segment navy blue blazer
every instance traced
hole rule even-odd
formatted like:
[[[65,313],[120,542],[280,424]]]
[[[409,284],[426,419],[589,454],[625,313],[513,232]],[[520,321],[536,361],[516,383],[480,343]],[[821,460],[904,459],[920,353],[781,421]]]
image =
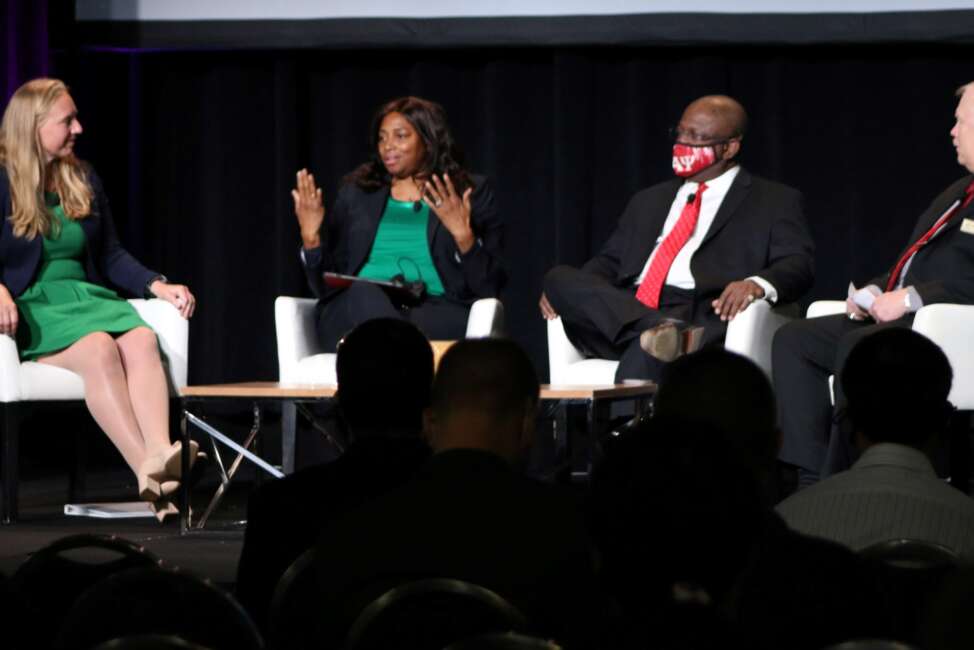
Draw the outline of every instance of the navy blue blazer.
[[[107,198],[100,179],[91,167],[85,164],[87,179],[93,191],[93,197],[90,214],[79,221],[86,236],[86,254],[83,260],[88,282],[106,286],[112,285],[134,296],[142,297],[147,283],[160,274],[145,267],[123,248],[118,239]],[[9,181],[6,169],[0,165],[0,206],[4,218],[0,226],[0,281],[14,297],[21,295],[34,281],[41,262],[43,245],[41,236],[31,240],[15,236],[9,219],[12,213]]]
[[[468,303],[480,298],[496,297],[506,277],[499,258],[502,241],[502,224],[497,214],[492,191],[485,177],[473,175],[471,179],[474,185],[471,201],[471,225],[477,241],[468,253],[460,254],[452,237],[436,216],[431,213],[428,221],[427,238],[431,257],[442,282],[447,298]],[[321,248],[304,251],[304,267],[310,287],[318,299],[327,300],[341,290],[327,287],[320,276],[326,271],[355,276],[366,263],[391,191],[388,187],[369,192],[352,183],[346,183],[340,189],[333,208],[326,214],[321,233]]]

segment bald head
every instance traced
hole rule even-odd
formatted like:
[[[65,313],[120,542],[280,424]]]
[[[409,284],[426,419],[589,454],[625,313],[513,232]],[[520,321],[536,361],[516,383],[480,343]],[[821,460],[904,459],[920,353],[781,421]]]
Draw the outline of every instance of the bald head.
[[[723,95],[708,95],[700,98],[692,102],[684,111],[683,121],[692,121],[696,123],[706,123],[710,128],[709,134],[718,139],[726,139],[743,136],[747,126],[747,115],[743,106],[733,98]]]

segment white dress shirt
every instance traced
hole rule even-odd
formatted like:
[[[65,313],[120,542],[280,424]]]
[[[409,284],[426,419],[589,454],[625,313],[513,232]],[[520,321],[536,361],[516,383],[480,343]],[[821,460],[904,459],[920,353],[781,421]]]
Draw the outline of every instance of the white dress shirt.
[[[736,165],[715,178],[706,182],[707,187],[702,196],[700,210],[696,226],[690,237],[675,257],[665,280],[665,284],[674,287],[691,290],[695,288],[695,281],[690,268],[692,257],[699,248],[707,234],[721,205],[740,170],[740,166]],[[672,204],[661,233],[657,240],[653,250],[636,280],[634,285],[639,286],[646,274],[661,244],[677,224],[690,195],[697,192],[700,183],[687,181],[680,187]],[[754,276],[747,278],[756,282],[765,292],[764,299],[774,302],[777,298],[776,288],[762,278]]]

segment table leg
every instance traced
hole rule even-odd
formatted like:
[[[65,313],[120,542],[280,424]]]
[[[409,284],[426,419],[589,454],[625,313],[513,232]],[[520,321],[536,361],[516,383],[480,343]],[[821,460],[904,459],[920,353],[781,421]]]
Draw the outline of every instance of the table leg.
[[[179,492],[180,530],[180,535],[185,535],[192,526],[192,516],[190,511],[189,486],[188,476],[185,471],[188,466],[189,441],[190,439],[187,418],[187,411],[181,408],[179,420],[180,438],[182,442],[183,457],[181,461],[184,474],[180,487]]]
[[[294,472],[295,468],[296,426],[296,403],[292,400],[283,400],[281,407],[282,414],[281,429],[282,459],[282,469],[285,474],[290,474]]]
[[[222,475],[221,482],[200,519],[198,528],[202,529],[209,517],[221,501],[229,485],[246,455],[241,450],[237,454],[228,470],[224,471],[221,462],[220,466]],[[261,428],[261,412],[258,402],[253,402],[253,421],[251,429],[242,445],[243,450],[249,450]]]

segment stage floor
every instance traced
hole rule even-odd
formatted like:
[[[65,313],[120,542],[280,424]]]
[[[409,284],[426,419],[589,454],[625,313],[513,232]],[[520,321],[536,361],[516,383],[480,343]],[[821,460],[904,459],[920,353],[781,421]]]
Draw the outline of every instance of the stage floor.
[[[20,481],[20,518],[16,523],[0,527],[0,573],[11,576],[31,553],[62,537],[78,534],[107,534],[119,536],[141,545],[168,563],[210,579],[221,586],[232,590],[243,539],[243,527],[239,522],[245,517],[247,496],[251,487],[247,482],[230,492],[215,515],[209,530],[180,536],[178,517],[170,516],[162,525],[152,518],[112,520],[64,515],[63,511],[67,496],[67,480],[62,476],[34,477]],[[87,472],[88,492],[85,502],[112,502],[133,500],[136,494],[134,479],[128,471],[101,469]],[[201,508],[205,505],[202,494],[199,499],[194,496],[194,507]]]

